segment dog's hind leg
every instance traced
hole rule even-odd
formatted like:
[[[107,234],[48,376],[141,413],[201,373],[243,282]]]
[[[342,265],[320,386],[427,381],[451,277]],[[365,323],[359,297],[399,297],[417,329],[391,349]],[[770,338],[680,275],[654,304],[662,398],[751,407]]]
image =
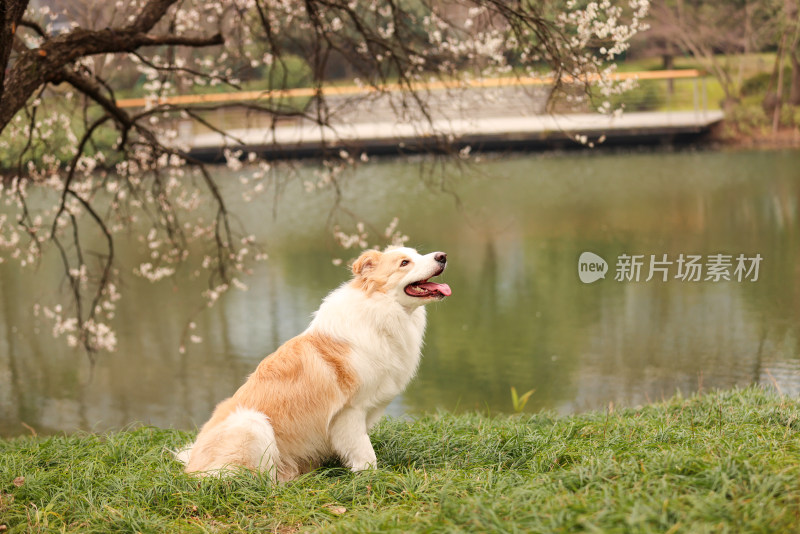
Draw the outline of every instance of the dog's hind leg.
[[[185,465],[188,464],[191,454],[193,444],[190,444],[178,450],[170,450],[175,458],[179,461]]]
[[[196,441],[191,447],[186,472],[195,472],[220,474],[237,466],[269,473],[273,481],[277,479],[277,467],[279,460],[279,454],[273,429],[267,416],[257,410],[238,408],[216,426],[201,431]]]

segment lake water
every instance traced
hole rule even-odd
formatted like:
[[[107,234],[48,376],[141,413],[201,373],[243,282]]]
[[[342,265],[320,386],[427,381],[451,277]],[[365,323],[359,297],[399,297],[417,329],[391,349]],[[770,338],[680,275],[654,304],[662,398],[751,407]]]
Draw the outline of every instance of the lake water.
[[[698,152],[614,154],[588,153],[495,156],[469,165],[422,160],[373,162],[360,166],[343,186],[343,202],[355,217],[383,229],[396,214],[412,245],[423,251],[445,250],[449,260],[444,279],[454,290],[449,300],[430,305],[424,357],[417,377],[389,410],[395,416],[440,409],[512,412],[510,388],[535,390],[525,409],[565,413],[655,401],[675,393],[760,383],[776,385],[785,393],[800,395],[800,152]],[[332,192],[304,193],[301,176],[282,185],[277,202],[271,192],[239,210],[242,221],[265,245],[270,257],[247,282],[251,290],[230,292],[219,305],[197,316],[197,332],[205,341],[178,353],[181,330],[199,303],[196,285],[166,281],[152,284],[128,276],[117,319],[119,352],[99,355],[92,371],[85,355],[51,338],[48,325],[32,316],[32,302],[52,297],[54,287],[67,291],[56,266],[23,273],[11,263],[0,267],[0,435],[11,436],[28,432],[23,423],[42,433],[119,428],[138,423],[189,429],[203,423],[217,401],[231,394],[260,360],[282,342],[302,331],[324,295],[348,277],[346,267],[333,265],[332,258],[350,259],[356,253],[340,250],[325,227],[332,201]],[[610,268],[605,278],[587,285],[578,277],[578,258],[587,250],[603,258]],[[679,256],[699,255],[704,269],[699,282],[677,278]],[[640,280],[615,280],[618,263],[626,256],[642,256]],[[713,255],[731,256],[730,281],[705,280]],[[759,274],[735,272],[739,254],[747,261],[760,255]],[[666,253],[667,282],[660,271],[648,282],[651,254],[660,261]],[[128,244],[128,254],[136,257],[138,245]]]

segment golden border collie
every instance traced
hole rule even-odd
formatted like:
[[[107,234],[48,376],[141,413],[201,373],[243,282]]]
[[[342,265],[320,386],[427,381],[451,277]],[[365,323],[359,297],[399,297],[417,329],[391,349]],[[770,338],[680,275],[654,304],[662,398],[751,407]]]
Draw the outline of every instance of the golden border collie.
[[[209,421],[203,425],[194,443],[176,454],[188,473],[219,474],[230,468],[240,467],[269,472],[273,480],[287,481],[316,468],[325,460],[335,457],[354,472],[376,467],[376,457],[367,431],[380,419],[386,406],[404,389],[416,372],[420,358],[426,319],[424,304],[451,295],[449,285],[428,281],[445,270],[446,253],[438,252],[422,255],[412,248],[389,248],[384,251],[368,250],[361,254],[352,265],[353,278],[329,294],[323,301],[306,331],[287,342],[263,360],[234,395],[218,404]]]

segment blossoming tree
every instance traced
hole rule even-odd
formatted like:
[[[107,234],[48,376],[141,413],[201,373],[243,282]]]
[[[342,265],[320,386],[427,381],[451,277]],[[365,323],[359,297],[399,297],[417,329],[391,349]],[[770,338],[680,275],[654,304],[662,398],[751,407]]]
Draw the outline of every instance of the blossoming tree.
[[[549,76],[552,95],[564,87],[589,89],[591,79],[605,95],[614,90],[610,77],[614,59],[624,51],[648,10],[648,0],[548,3],[529,0],[131,0],[100,7],[92,3],[81,18],[77,0],[63,2],[66,12],[32,8],[27,0],[5,0],[0,7],[0,163],[3,173],[0,185],[0,261],[14,261],[25,268],[37,264],[45,254],[57,254],[70,288],[62,303],[32,303],[54,323],[53,333],[90,351],[115,349],[116,340],[111,323],[120,295],[119,278],[132,274],[155,281],[175,275],[177,267],[194,255],[208,277],[208,303],[240,281],[250,262],[264,256],[246,229],[238,227],[214,168],[190,157],[177,130],[181,121],[195,121],[220,134],[234,151],[238,141],[214,121],[213,111],[232,108],[262,115],[273,126],[285,116],[300,117],[324,126],[331,120],[324,89],[334,70],[342,70],[374,94],[385,93],[391,83],[394,110],[430,118],[431,102],[420,84],[433,78],[460,83],[493,75]],[[256,79],[264,98],[189,105],[165,96],[223,88],[233,92]],[[244,197],[270,179],[271,165],[254,155],[232,152],[245,163]],[[148,247],[150,260],[136,265],[121,265],[116,243],[132,234]],[[313,88],[313,96],[301,102],[287,98],[280,90],[299,83]],[[144,104],[133,108],[120,105],[120,97],[143,96]]]

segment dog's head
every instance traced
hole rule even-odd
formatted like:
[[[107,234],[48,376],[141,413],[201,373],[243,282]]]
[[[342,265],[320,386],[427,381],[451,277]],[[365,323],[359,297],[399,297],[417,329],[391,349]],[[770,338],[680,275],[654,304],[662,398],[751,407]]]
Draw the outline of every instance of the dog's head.
[[[446,266],[446,254],[442,252],[434,252],[423,256],[413,249],[404,247],[389,247],[385,251],[369,250],[362,253],[354,262],[352,266],[354,277],[353,284],[370,295],[377,293],[385,294],[393,297],[405,306],[416,306],[435,300],[439,300],[452,294],[448,284],[429,282],[429,279],[442,273]]]

